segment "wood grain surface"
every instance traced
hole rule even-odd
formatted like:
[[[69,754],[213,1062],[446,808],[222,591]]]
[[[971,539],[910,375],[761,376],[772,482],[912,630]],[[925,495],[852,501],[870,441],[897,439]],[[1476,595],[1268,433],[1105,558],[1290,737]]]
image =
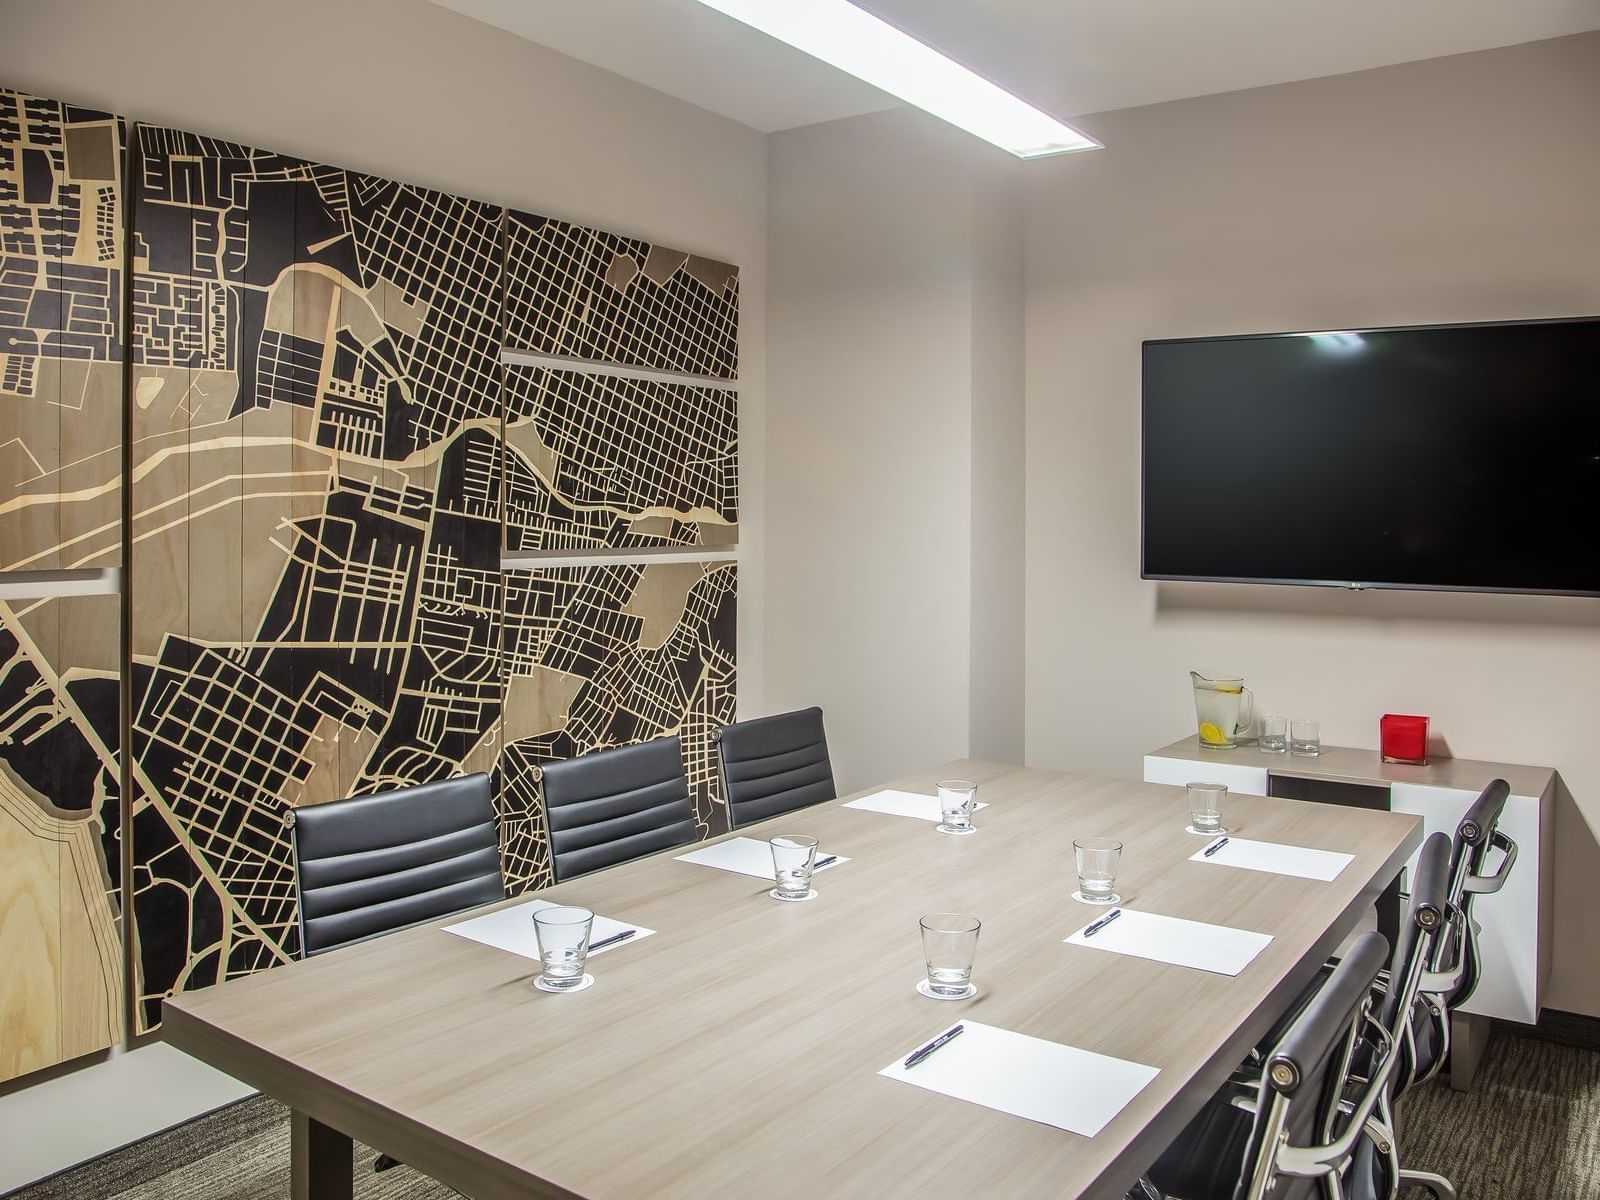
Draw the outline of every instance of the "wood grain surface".
[[[818,901],[790,906],[770,900],[761,881],[656,856],[546,890],[543,895],[656,929],[658,935],[592,960],[595,987],[567,997],[531,988],[534,962],[426,926],[166,1002],[166,1039],[303,1112],[481,1200],[515,1196],[984,1196],[1117,1197],[1201,1104],[1398,869],[1421,838],[1417,817],[1264,798],[1230,797],[1226,820],[1239,835],[1350,852],[1356,860],[1330,884],[1186,861],[1203,842],[1187,833],[1183,789],[990,764],[957,761],[892,785],[931,793],[933,781],[957,774],[981,781],[977,836],[948,838],[927,822],[825,805],[740,830],[743,837],[806,832],[853,861],[817,876]],[[1085,1138],[878,1077],[879,1069],[962,1017],[1159,1067],[1161,1073],[1097,1138]],[[1073,836],[1111,834],[1126,844],[1118,888],[1129,907],[1272,933],[1275,941],[1236,978],[1060,944],[1098,911],[1074,902]],[[916,921],[930,911],[969,911],[983,919],[972,1002],[932,1003],[912,991],[923,970]]]

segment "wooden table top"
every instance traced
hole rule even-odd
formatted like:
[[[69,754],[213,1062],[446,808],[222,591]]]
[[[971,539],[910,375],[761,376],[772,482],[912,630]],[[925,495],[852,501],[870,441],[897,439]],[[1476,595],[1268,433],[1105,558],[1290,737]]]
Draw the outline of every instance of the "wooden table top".
[[[927,1194],[1117,1198],[1222,1081],[1419,844],[1421,823],[1411,815],[1230,795],[1224,818],[1237,835],[1351,852],[1356,860],[1331,884],[1185,861],[1203,842],[1187,832],[1182,788],[961,761],[889,785],[932,794],[934,780],[960,775],[980,781],[977,835],[952,839],[925,821],[825,805],[745,828],[733,837],[807,832],[852,861],[817,875],[818,900],[785,905],[767,898],[768,883],[656,855],[541,892],[659,932],[592,960],[595,987],[567,996],[534,991],[535,962],[439,930],[454,917],[165,1002],[166,1040],[292,1106],[474,1197],[922,1196]],[[1094,1139],[881,1078],[879,1069],[963,1017],[1157,1067],[1161,1074]],[[1112,835],[1126,843],[1117,887],[1129,907],[1272,933],[1274,942],[1236,978],[1061,943],[1099,910],[1074,902],[1073,836]],[[912,990],[923,973],[917,918],[935,911],[971,912],[983,920],[974,976],[980,994],[964,1004],[927,1001]]]

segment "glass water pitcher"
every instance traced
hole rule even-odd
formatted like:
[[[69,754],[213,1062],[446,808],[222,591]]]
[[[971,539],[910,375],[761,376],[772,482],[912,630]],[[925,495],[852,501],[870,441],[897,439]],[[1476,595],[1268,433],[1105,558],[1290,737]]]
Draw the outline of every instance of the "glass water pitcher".
[[[1241,738],[1249,735],[1253,721],[1254,695],[1240,677],[1209,676],[1191,670],[1199,738],[1202,747],[1220,749],[1233,748]]]

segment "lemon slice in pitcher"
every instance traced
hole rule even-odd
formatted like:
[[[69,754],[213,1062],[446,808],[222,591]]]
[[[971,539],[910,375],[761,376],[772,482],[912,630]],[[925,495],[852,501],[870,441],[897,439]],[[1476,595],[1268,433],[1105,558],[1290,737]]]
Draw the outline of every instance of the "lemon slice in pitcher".
[[[1214,745],[1226,745],[1227,739],[1220,727],[1214,723],[1207,721],[1199,724],[1199,735],[1202,743]]]

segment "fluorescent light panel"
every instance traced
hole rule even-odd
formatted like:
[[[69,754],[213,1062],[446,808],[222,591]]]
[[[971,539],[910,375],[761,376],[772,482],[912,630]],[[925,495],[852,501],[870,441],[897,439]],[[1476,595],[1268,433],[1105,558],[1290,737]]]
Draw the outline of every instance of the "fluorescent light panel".
[[[856,77],[1020,157],[1030,158],[1096,148],[1100,144],[1021,100],[898,29],[845,0],[699,0],[704,4]]]

